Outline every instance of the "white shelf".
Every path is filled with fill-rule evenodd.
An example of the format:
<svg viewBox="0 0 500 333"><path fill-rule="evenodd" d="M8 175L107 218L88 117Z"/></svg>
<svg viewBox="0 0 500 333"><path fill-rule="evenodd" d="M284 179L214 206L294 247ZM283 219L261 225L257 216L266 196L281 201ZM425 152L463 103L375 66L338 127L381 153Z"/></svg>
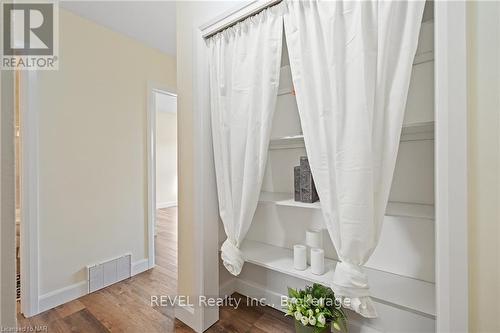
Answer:
<svg viewBox="0 0 500 333"><path fill-rule="evenodd" d="M301 148L305 148L304 140L304 136L302 135L298 135L294 136L288 136L277 138L272 138L270 141L269 149L271 150L278 149L286 149Z"/></svg>
<svg viewBox="0 0 500 333"><path fill-rule="evenodd" d="M426 140L434 140L434 121L429 121L427 122L420 122L416 123L404 124L402 129L401 136L401 141L403 142L407 141ZM269 150L281 149L286 149L305 148L304 139L304 135L297 135L293 136L287 136L283 137L273 138L270 141Z"/></svg>
<svg viewBox="0 0 500 333"><path fill-rule="evenodd" d="M386 208L386 216L398 216L418 218L434 220L435 216L434 210L434 206L425 204L410 203L394 202L389 202Z"/></svg>
<svg viewBox="0 0 500 333"><path fill-rule="evenodd" d="M401 136L401 141L403 142L407 141L426 140L434 140L434 121L428 121L426 122L420 122L410 123L404 124L402 129Z"/></svg>
<svg viewBox="0 0 500 333"><path fill-rule="evenodd" d="M292 194L288 193L276 192L270 192L262 191L259 198L259 203L271 203L280 206L297 207L313 209L320 209L321 207L319 201L314 203L307 203L295 201Z"/></svg>
<svg viewBox="0 0 500 333"><path fill-rule="evenodd" d="M400 308L404 308L432 316L436 316L435 303L435 284L373 269L365 268L370 284L373 299L380 302L393 305ZM246 239L242 245L241 249L245 257L245 261L275 271L308 281L312 283L318 283L329 286L333 280L333 276L337 260L325 259L325 267L326 273L323 275L313 275L308 267L305 271L298 271L293 268L293 251L289 249L269 245L264 243L253 241Z"/></svg>
<svg viewBox="0 0 500 333"><path fill-rule="evenodd" d="M272 203L274 204L280 201L283 201L288 200L292 198L292 194L279 192L270 192L262 191L259 198L259 202L264 203Z"/></svg>
<svg viewBox="0 0 500 333"><path fill-rule="evenodd" d="M422 22L420 30L418 46L417 49L413 64L416 65L434 60L434 24L433 20L430 21Z"/></svg>
<svg viewBox="0 0 500 333"><path fill-rule="evenodd" d="M280 96L290 94L294 94L294 92L293 87L285 87L283 88L279 88L278 90L278 94L276 95Z"/></svg>
<svg viewBox="0 0 500 333"><path fill-rule="evenodd" d="M386 216L397 216L427 219L434 219L434 206L430 205L411 203L389 202L386 211ZM295 201L292 194L288 193L274 192L267 192L263 191L260 195L259 202L264 203L271 203L280 206L314 209L320 209L321 207L320 201L313 203L306 203Z"/></svg>
<svg viewBox="0 0 500 333"><path fill-rule="evenodd" d="M320 203L319 201L312 203L307 203L296 201L292 198L288 198L290 199L282 200L275 202L276 205L281 206L296 207L312 209L319 209L321 208Z"/></svg>

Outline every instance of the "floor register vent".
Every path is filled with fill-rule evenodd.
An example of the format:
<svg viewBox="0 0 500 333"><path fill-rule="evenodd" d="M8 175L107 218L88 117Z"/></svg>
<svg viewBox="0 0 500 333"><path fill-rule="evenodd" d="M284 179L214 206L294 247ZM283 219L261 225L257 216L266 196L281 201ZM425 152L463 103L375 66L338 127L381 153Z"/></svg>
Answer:
<svg viewBox="0 0 500 333"><path fill-rule="evenodd" d="M92 265L87 266L88 292L90 293L98 290L128 278L131 277L131 254L127 254L122 256Z"/></svg>

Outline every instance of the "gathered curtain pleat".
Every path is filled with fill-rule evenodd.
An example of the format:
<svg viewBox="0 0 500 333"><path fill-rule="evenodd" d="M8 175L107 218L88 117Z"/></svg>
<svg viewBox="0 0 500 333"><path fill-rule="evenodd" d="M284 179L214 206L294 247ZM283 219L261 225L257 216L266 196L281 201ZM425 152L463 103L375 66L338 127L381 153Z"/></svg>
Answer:
<svg viewBox="0 0 500 333"><path fill-rule="evenodd" d="M365 317L377 317L376 309L371 299L368 279L362 267L371 256L379 240L395 166L412 69L425 1L286 1L282 4L268 9L212 37L207 41L209 48L211 113L214 157L220 214L227 237L221 248L223 264L232 275L239 275L245 259L239 248L247 233L257 206L267 158L272 121L277 98L284 24L292 75L307 154L321 203L325 223L340 260L336 267L331 286L337 295L344 298L344 304Z"/></svg>
<svg viewBox="0 0 500 333"><path fill-rule="evenodd" d="M227 237L221 248L221 256L224 266L232 275L239 275L245 260L239 248L246 235L252 221L258 202L266 164L273 116L276 105L279 81L282 46L283 18L280 8L269 8L258 14L208 39L212 137L219 207L220 214Z"/></svg>
<svg viewBox="0 0 500 333"><path fill-rule="evenodd" d="M413 62L416 51L425 1L288 1L288 11L284 15L284 24L292 74L306 149L318 193L325 222L340 260L336 267L331 287L338 296L348 299L347 306L366 317L377 317L377 312L371 299L368 280L362 266L369 259L379 240L395 166Z"/></svg>

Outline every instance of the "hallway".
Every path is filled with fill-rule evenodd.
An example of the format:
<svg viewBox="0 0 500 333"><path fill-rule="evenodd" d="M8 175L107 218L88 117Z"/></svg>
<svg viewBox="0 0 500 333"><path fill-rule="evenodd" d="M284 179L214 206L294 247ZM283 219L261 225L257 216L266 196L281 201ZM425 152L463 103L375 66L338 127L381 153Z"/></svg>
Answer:
<svg viewBox="0 0 500 333"><path fill-rule="evenodd" d="M128 279L50 310L31 318L24 318L23 314L18 314L18 327L47 327L46 331L51 332L168 332L176 331L183 332L192 332L189 328L179 321L174 319L174 312L172 307L150 307L150 295L175 295L177 284L177 207L158 209L157 215L158 227L158 233L156 237L156 267L152 269Z"/></svg>
<svg viewBox="0 0 500 333"><path fill-rule="evenodd" d="M74 332L91 333L114 332L147 333L162 332L193 332L190 328L175 318L173 307L150 306L150 295L175 295L177 286L177 207L157 209L156 267L133 277L40 314L31 318L24 318L23 314L18 313L18 327L30 327L49 332ZM220 320L206 332L294 332L292 318L285 318L281 312L269 307L246 306L244 301L237 310L226 306L220 308ZM235 293L234 297L244 297Z"/></svg>

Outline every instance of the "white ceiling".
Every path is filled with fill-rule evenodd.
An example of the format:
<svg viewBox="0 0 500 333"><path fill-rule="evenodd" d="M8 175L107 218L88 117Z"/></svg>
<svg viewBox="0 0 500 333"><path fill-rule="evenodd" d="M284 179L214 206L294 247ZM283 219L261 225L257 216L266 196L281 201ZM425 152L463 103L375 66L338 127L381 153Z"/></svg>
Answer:
<svg viewBox="0 0 500 333"><path fill-rule="evenodd" d="M176 57L176 6L175 1L61 1L59 6L80 16L137 40L149 46L157 49L172 56Z"/></svg>

